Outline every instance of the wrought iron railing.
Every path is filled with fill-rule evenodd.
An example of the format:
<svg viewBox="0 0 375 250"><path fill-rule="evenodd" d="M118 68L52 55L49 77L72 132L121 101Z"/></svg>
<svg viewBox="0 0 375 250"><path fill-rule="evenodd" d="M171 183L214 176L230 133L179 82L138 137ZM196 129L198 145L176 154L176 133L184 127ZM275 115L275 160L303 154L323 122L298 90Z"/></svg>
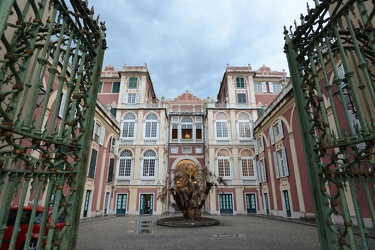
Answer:
<svg viewBox="0 0 375 250"><path fill-rule="evenodd" d="M12 207L17 207L18 211L8 249L13 249L20 241L18 231L24 206L33 207L30 218L26 241L22 243L26 249L31 242L36 244L37 249L46 248L75 249L88 157L88 151L91 135L99 80L105 48L105 24L94 18L94 11L89 9L86 1L42 0L38 1L8 0L1 0L0 5L0 139L0 244L10 240L3 237L7 230L8 212ZM33 229L38 206L43 206L44 211L38 239L33 238ZM64 224L59 226L57 222L64 217Z"/></svg>
<svg viewBox="0 0 375 250"><path fill-rule="evenodd" d="M286 43L285 47L293 84L293 89L305 146L311 189L322 249L366 249L370 248L368 234L371 229L374 233L375 217L374 203L375 199L375 146L374 142L375 136L375 101L374 84L375 72L374 63L375 53L374 26L374 1L353 0L339 1L315 1L315 7L309 8L306 16L301 15L301 24L284 31Z"/></svg>

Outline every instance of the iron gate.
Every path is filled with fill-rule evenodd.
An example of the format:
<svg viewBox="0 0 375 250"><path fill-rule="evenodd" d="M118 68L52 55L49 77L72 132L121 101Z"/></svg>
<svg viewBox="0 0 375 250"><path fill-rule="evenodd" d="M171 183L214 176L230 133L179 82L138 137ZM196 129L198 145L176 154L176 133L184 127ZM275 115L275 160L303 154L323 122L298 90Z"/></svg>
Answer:
<svg viewBox="0 0 375 250"><path fill-rule="evenodd" d="M374 157L375 99L374 86L375 70L374 66L375 50L373 19L375 13L374 1L355 0L337 1L326 0L320 1L315 0L315 6L311 8L307 6L308 12L306 16L301 15L301 24L284 30L285 38L285 49L292 78L294 95L305 146L305 150L311 188L322 249L342 249L351 248L370 249L368 235L370 229L374 233L375 217L374 205L375 197Z"/></svg>
<svg viewBox="0 0 375 250"><path fill-rule="evenodd" d="M25 206L32 206L25 247L32 241L32 228L34 224L37 205L44 209L40 232L48 228L48 236L40 233L37 242L37 249L46 248L75 249L88 157L88 151L92 130L99 79L106 45L105 38L105 24L94 18L94 10L87 7L88 1L40 0L0 0L0 7L0 142L0 224L0 245L3 240L6 229L8 213L11 207L18 207L9 249L13 249L17 240L17 235L22 213ZM58 219L64 218L64 227L55 227Z"/></svg>

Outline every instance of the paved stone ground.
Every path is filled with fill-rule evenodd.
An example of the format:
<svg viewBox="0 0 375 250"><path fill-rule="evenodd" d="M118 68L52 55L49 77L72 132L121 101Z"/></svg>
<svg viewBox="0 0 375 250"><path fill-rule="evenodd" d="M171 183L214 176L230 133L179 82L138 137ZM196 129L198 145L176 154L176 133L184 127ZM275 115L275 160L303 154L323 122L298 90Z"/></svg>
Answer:
<svg viewBox="0 0 375 250"><path fill-rule="evenodd" d="M313 225L296 223L280 220L276 220L254 216L239 215L235 216L206 216L220 220L220 225L210 227L188 228L179 228L165 227L156 225L157 220L168 216L142 216L106 217L99 219L95 218L81 222L78 236L77 249L82 250L99 250L106 249L110 250L123 249L176 249L180 250L187 249L203 249L208 250L213 249L217 250L224 249L232 250L253 249L320 249L319 241L316 227Z"/></svg>

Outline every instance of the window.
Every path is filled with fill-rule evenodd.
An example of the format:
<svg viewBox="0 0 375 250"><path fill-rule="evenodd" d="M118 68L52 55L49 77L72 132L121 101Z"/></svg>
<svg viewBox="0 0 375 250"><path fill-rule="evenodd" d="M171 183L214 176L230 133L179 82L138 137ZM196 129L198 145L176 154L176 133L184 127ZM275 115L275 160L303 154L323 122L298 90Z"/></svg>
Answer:
<svg viewBox="0 0 375 250"><path fill-rule="evenodd" d="M237 88L244 88L244 78L242 77L236 77L236 84Z"/></svg>
<svg viewBox="0 0 375 250"><path fill-rule="evenodd" d="M241 112L238 117L238 132L240 140L245 138L248 139L252 137L252 122L250 119L250 115L246 113L242 112Z"/></svg>
<svg viewBox="0 0 375 250"><path fill-rule="evenodd" d="M269 85L270 83L270 92L279 93L281 92L282 88L282 87L281 83L271 83L270 81ZM271 85L272 87L272 92L271 89Z"/></svg>
<svg viewBox="0 0 375 250"><path fill-rule="evenodd" d="M99 82L98 91L98 93L102 93L103 86L103 82Z"/></svg>
<svg viewBox="0 0 375 250"><path fill-rule="evenodd" d="M181 121L182 124L181 125L182 139L192 139L192 127L193 129L192 119L189 117L183 117Z"/></svg>
<svg viewBox="0 0 375 250"><path fill-rule="evenodd" d="M276 142L284 138L283 130L282 126L282 122L280 119L270 127L270 132L269 130L270 136L270 140L272 145Z"/></svg>
<svg viewBox="0 0 375 250"><path fill-rule="evenodd" d="M284 177L289 176L288 166L286 156L285 148L281 148L281 149L273 153L275 168L276 178L280 178Z"/></svg>
<svg viewBox="0 0 375 250"><path fill-rule="evenodd" d="M262 87L261 83L254 83L254 89L255 93L262 93Z"/></svg>
<svg viewBox="0 0 375 250"><path fill-rule="evenodd" d="M63 118L65 107L65 103L67 98L67 94L63 92L61 95L61 99L60 104L59 114L58 114L60 118Z"/></svg>
<svg viewBox="0 0 375 250"><path fill-rule="evenodd" d="M258 161L258 180L260 183L265 182L267 181L266 164L264 159Z"/></svg>
<svg viewBox="0 0 375 250"><path fill-rule="evenodd" d="M127 113L124 117L124 119L122 123L121 136L123 138L133 138L135 134L135 120L136 118L134 114L132 113Z"/></svg>
<svg viewBox="0 0 375 250"><path fill-rule="evenodd" d="M143 162L142 173L142 177L154 177L155 175L156 157L156 153L152 150L146 150L143 156Z"/></svg>
<svg viewBox="0 0 375 250"><path fill-rule="evenodd" d="M196 139L202 139L202 124L196 124Z"/></svg>
<svg viewBox="0 0 375 250"><path fill-rule="evenodd" d="M178 147L171 147L171 153L174 154L178 153Z"/></svg>
<svg viewBox="0 0 375 250"><path fill-rule="evenodd" d="M93 149L92 148L90 163L88 175L88 177L93 178L94 178L96 165L97 155L97 150Z"/></svg>
<svg viewBox="0 0 375 250"><path fill-rule="evenodd" d="M195 149L195 153L201 154L203 151L202 147L196 147Z"/></svg>
<svg viewBox="0 0 375 250"><path fill-rule="evenodd" d="M263 137L261 135L257 140L257 145L260 152L262 152L264 149L263 141Z"/></svg>
<svg viewBox="0 0 375 250"><path fill-rule="evenodd" d="M158 118L156 114L154 113L149 113L146 117L145 126L144 137L147 138L156 138L157 136L158 122Z"/></svg>
<svg viewBox="0 0 375 250"><path fill-rule="evenodd" d="M123 93L122 99L122 103L134 104L139 103L139 99L140 95L139 93Z"/></svg>
<svg viewBox="0 0 375 250"><path fill-rule="evenodd" d="M117 109L118 108L111 108L110 112L114 118L115 116L116 118Z"/></svg>
<svg viewBox="0 0 375 250"><path fill-rule="evenodd" d="M240 160L240 164L242 168L242 176L245 177L253 177L255 176L253 162L253 153L252 151L248 149L245 149L241 151L240 156L241 156Z"/></svg>
<svg viewBox="0 0 375 250"><path fill-rule="evenodd" d="M129 80L128 87L129 89L133 89L137 88L138 82L138 78L134 77L130 77Z"/></svg>
<svg viewBox="0 0 375 250"><path fill-rule="evenodd" d="M216 126L216 137L219 138L227 138L229 137L228 132L228 117L225 113L221 112L216 115L216 122L215 120Z"/></svg>
<svg viewBox="0 0 375 250"><path fill-rule="evenodd" d="M118 140L114 137L112 136L110 140L110 152L115 153L113 154L117 155L118 149Z"/></svg>
<svg viewBox="0 0 375 250"><path fill-rule="evenodd" d="M266 82L261 82L261 86L262 92L267 92L267 87L266 84L267 86Z"/></svg>
<svg viewBox="0 0 375 250"><path fill-rule="evenodd" d="M246 94L244 93L238 93L237 96L237 100L239 104L242 104L247 103L246 100Z"/></svg>
<svg viewBox="0 0 375 250"><path fill-rule="evenodd" d="M178 124L173 124L172 127L172 139L178 139Z"/></svg>
<svg viewBox="0 0 375 250"><path fill-rule="evenodd" d="M192 153L192 147L182 147L182 153L188 154L186 153Z"/></svg>
<svg viewBox="0 0 375 250"><path fill-rule="evenodd" d="M130 177L133 163L131 162L133 161L132 157L133 155L131 151L127 149L124 149L120 154L118 172L118 177Z"/></svg>
<svg viewBox="0 0 375 250"><path fill-rule="evenodd" d="M112 93L119 93L120 89L120 82L113 82L112 85Z"/></svg>
<svg viewBox="0 0 375 250"><path fill-rule="evenodd" d="M113 157L111 160L110 158L108 173L108 177L107 182L112 182L113 178L114 161Z"/></svg>
<svg viewBox="0 0 375 250"><path fill-rule="evenodd" d="M227 150L222 149L218 151L217 156L217 162L218 176L223 177L227 177L231 176L230 157L230 152Z"/></svg>
<svg viewBox="0 0 375 250"><path fill-rule="evenodd" d="M94 141L98 142L101 145L103 145L104 141L105 133L105 128L100 125L96 120L94 120L93 137Z"/></svg>

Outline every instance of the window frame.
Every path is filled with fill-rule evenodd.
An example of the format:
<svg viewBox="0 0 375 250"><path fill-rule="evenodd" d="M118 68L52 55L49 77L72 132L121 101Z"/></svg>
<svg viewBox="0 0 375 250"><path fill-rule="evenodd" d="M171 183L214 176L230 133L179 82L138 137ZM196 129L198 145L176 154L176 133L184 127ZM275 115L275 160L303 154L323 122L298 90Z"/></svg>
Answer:
<svg viewBox="0 0 375 250"><path fill-rule="evenodd" d="M112 86L111 93L119 93L120 91L120 85L121 87L120 82L112 82Z"/></svg>
<svg viewBox="0 0 375 250"><path fill-rule="evenodd" d="M128 84L128 89L137 89L138 87L138 77L129 77ZM135 84L135 86L132 85ZM135 83L134 81L135 79Z"/></svg>
<svg viewBox="0 0 375 250"><path fill-rule="evenodd" d="M236 88L245 88L245 81L244 77L240 76L239 76L237 77L236 78Z"/></svg>

